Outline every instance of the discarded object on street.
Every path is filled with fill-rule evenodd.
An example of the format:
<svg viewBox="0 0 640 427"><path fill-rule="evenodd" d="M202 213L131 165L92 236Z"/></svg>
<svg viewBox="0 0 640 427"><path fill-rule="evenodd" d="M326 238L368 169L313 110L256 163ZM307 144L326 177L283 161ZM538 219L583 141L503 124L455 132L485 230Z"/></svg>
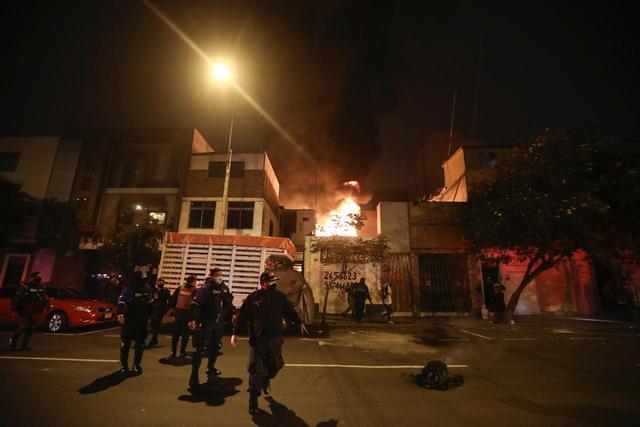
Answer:
<svg viewBox="0 0 640 427"><path fill-rule="evenodd" d="M423 368L421 372L413 376L413 381L418 385L424 388L443 391L452 389L463 384L464 380L462 376L458 375L450 375L447 366L443 361L429 361Z"/></svg>

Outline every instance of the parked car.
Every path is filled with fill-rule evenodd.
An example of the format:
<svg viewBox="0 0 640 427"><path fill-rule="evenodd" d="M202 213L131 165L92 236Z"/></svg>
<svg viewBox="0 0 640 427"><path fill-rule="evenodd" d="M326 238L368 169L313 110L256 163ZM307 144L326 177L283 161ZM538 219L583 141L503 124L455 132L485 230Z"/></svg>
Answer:
<svg viewBox="0 0 640 427"><path fill-rule="evenodd" d="M99 324L113 321L113 308L111 304L104 302L83 298L78 292L71 288L52 285L45 285L47 295L49 299L49 307L36 317L36 326L45 327L48 331L56 333L65 331L67 328ZM11 306L11 302L18 288L17 286L5 286L0 288L0 325L17 325L17 317Z"/></svg>

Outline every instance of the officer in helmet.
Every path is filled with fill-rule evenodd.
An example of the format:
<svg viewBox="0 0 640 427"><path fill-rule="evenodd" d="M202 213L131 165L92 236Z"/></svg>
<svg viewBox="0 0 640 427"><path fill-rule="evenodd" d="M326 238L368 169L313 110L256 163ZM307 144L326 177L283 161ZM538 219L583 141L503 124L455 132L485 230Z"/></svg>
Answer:
<svg viewBox="0 0 640 427"><path fill-rule="evenodd" d="M249 413L253 415L258 411L258 397L262 392L269 394L270 382L284 365L284 361L281 353L283 342L283 318L298 325L302 334L309 333L294 308L285 295L276 289L277 277L269 272L265 272L260 275L260 288L249 295L245 300L233 319L233 330L230 344L235 347L237 343L237 334L248 327L249 335L249 361L248 365L249 381Z"/></svg>

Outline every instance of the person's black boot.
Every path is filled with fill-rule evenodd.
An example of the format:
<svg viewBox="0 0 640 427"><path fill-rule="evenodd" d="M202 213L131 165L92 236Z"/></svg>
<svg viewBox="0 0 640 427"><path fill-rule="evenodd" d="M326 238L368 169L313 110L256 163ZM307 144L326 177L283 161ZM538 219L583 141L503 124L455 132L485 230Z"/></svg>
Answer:
<svg viewBox="0 0 640 427"><path fill-rule="evenodd" d="M9 340L9 344L11 349L16 349L16 339L15 337L11 337Z"/></svg>
<svg viewBox="0 0 640 427"><path fill-rule="evenodd" d="M133 372L137 375L143 374L142 373L143 371L140 365L138 364L137 364L133 366Z"/></svg>
<svg viewBox="0 0 640 427"><path fill-rule="evenodd" d="M263 387L263 391L265 395L269 395L270 393L270 379L268 378L266 378Z"/></svg>
<svg viewBox="0 0 640 427"><path fill-rule="evenodd" d="M252 415L256 414L258 410L258 393L254 392L255 391L250 391L249 402L249 414Z"/></svg>
<svg viewBox="0 0 640 427"><path fill-rule="evenodd" d="M190 377L189 382L189 387L193 390L197 389L200 385L198 376L194 376L193 373Z"/></svg>
<svg viewBox="0 0 640 427"><path fill-rule="evenodd" d="M124 374L125 373L129 373L129 369L127 365L121 363L120 369L119 372Z"/></svg>

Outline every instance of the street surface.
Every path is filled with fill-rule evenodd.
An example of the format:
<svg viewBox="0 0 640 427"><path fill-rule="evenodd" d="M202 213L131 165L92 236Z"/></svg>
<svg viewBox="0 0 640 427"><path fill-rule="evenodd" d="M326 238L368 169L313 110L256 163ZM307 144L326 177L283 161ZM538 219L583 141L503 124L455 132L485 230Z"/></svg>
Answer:
<svg viewBox="0 0 640 427"><path fill-rule="evenodd" d="M515 327L497 326L478 319L400 319L393 326L371 321L360 325L334 318L327 331L317 327L309 337L288 336L283 351L287 365L272 383L272 396L260 397L260 413L252 417L247 413L246 338L233 350L226 339L217 365L223 376L193 395L187 387L191 359L174 362L166 359L170 351L170 335L161 335L159 347L145 350L142 376L123 376L118 373L119 330L112 325L100 329L78 330L62 335L39 333L33 336L30 352L8 351L9 330L0 331L0 365L0 424L8 426L283 426L593 426L638 425L640 418L640 328L637 324L537 318L520 319ZM464 385L450 391L425 390L413 384L411 376L430 360L442 360L452 366L449 370L464 377Z"/></svg>

